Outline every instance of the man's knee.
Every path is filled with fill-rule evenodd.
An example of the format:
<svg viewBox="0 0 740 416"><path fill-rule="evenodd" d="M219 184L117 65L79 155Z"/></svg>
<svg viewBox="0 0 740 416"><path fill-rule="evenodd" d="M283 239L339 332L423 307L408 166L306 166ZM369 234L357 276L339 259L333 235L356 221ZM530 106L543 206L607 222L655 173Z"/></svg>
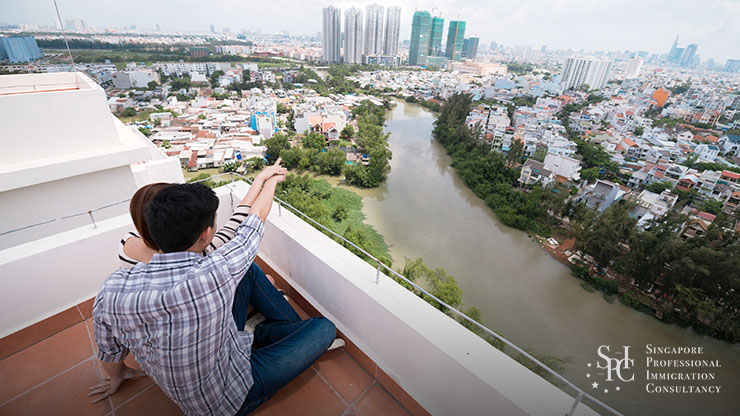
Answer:
<svg viewBox="0 0 740 416"><path fill-rule="evenodd" d="M336 327L331 321L326 318L322 317L317 317L315 318L311 318L315 321L314 323L317 332L320 336L322 340L329 344L336 338Z"/></svg>

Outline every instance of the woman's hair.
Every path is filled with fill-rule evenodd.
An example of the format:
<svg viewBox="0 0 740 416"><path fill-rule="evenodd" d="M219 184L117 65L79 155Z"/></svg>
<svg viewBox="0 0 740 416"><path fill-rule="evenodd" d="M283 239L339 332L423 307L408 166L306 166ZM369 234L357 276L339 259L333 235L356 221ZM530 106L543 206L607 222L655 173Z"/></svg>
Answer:
<svg viewBox="0 0 740 416"><path fill-rule="evenodd" d="M146 185L137 190L130 200L129 210L134 225L146 246L155 250L159 250L159 248L152 238L148 228L144 213L145 208L160 191L170 186L170 183L163 183L159 182Z"/></svg>

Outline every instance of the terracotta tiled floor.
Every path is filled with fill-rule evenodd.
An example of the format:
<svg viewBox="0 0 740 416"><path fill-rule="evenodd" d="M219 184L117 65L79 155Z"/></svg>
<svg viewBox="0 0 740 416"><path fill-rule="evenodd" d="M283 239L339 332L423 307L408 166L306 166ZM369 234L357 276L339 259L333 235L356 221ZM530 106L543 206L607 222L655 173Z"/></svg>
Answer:
<svg viewBox="0 0 740 416"><path fill-rule="evenodd" d="M88 387L96 383L103 372L93 354L94 348L91 323L91 300L0 340L0 415L101 415L164 416L181 414L176 405L147 377L126 382L113 397L93 405L87 396ZM408 415L407 411L366 369L377 368L366 362L361 366L344 348L326 353L311 367L277 393L272 399L261 406L254 414L261 415ZM408 397L395 393L403 403L408 403ZM137 366L136 362L129 356L127 364ZM393 391L399 387L382 381ZM302 316L307 314L293 303ZM413 403L409 409L418 414Z"/></svg>

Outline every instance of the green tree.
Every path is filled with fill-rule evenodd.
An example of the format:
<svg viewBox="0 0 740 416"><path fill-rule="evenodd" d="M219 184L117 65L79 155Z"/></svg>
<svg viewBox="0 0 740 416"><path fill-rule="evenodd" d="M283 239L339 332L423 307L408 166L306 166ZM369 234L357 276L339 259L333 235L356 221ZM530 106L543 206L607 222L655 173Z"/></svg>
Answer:
<svg viewBox="0 0 740 416"><path fill-rule="evenodd" d="M720 214L724 205L722 202L716 200L711 198L707 198L699 204L698 208L703 211L716 215Z"/></svg>
<svg viewBox="0 0 740 416"><path fill-rule="evenodd" d="M332 216L337 222L341 222L345 220L348 216L348 214L346 208L342 205L338 205L332 214Z"/></svg>
<svg viewBox="0 0 740 416"><path fill-rule="evenodd" d="M339 137L345 140L350 140L354 137L355 133L354 127L350 124L347 124L342 130Z"/></svg>
<svg viewBox="0 0 740 416"><path fill-rule="evenodd" d="M161 147L166 148L164 149L169 149L171 146L170 141L168 140L163 140L161 144Z"/></svg>
<svg viewBox="0 0 740 416"><path fill-rule="evenodd" d="M225 173L232 172L236 172L240 165L241 165L240 161L232 160L227 162L222 166L222 171Z"/></svg>
<svg viewBox="0 0 740 416"><path fill-rule="evenodd" d="M263 141L263 143L266 148L266 155L268 159L268 164L274 164L281 155L281 151L292 148L291 147L288 136L281 133L277 133L269 139Z"/></svg>
<svg viewBox="0 0 740 416"><path fill-rule="evenodd" d="M638 126L634 128L634 132L635 136L641 136L644 132L644 128L640 126Z"/></svg>
<svg viewBox="0 0 740 416"><path fill-rule="evenodd" d="M324 136L318 133L309 133L303 140L303 148L309 148L319 150L324 149L326 145L326 140Z"/></svg>
<svg viewBox="0 0 740 416"><path fill-rule="evenodd" d="M524 144L521 140L517 139L513 139L510 147L506 155L506 157L509 167L516 166L520 162L524 149Z"/></svg>
<svg viewBox="0 0 740 416"><path fill-rule="evenodd" d="M136 109L132 107L128 107L123 110L122 115L124 117L131 117L136 115L137 113Z"/></svg>
<svg viewBox="0 0 740 416"><path fill-rule="evenodd" d="M185 88L185 89L190 88L191 84L191 79L188 77L183 77L181 78L174 78L171 80L171 84L170 84L173 89L177 90Z"/></svg>
<svg viewBox="0 0 740 416"><path fill-rule="evenodd" d="M667 181L662 181L660 182L654 182L649 184L644 188L647 190L651 192L657 193L659 194L668 189L670 189L674 186L671 182Z"/></svg>
<svg viewBox="0 0 740 416"><path fill-rule="evenodd" d="M139 127L138 129L144 136L149 137L152 135L152 131L144 127Z"/></svg>
<svg viewBox="0 0 740 416"><path fill-rule="evenodd" d="M247 159L245 162L248 169L250 172L260 171L265 168L266 164L264 158L260 157L254 157Z"/></svg>
<svg viewBox="0 0 740 416"><path fill-rule="evenodd" d="M629 216L635 205L625 202L620 202L612 205L604 211L597 221L591 223L586 225L582 236L577 242L576 247L593 256L599 268L605 268L611 265L612 261L617 258L620 253L620 244L628 241L634 231L636 220Z"/></svg>
<svg viewBox="0 0 740 416"><path fill-rule="evenodd" d="M153 80L149 82L148 83L147 85L149 90L154 90L158 85L159 84L155 81Z"/></svg>
<svg viewBox="0 0 740 416"><path fill-rule="evenodd" d="M592 183L598 179L600 173L600 169L597 166L586 169L584 169L580 171L580 175L581 179L588 181L590 183Z"/></svg>

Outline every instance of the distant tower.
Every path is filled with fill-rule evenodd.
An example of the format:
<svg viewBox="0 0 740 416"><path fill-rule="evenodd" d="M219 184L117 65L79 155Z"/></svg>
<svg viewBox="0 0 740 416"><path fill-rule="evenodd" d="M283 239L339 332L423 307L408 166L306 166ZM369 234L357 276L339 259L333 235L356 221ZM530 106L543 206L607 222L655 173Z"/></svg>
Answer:
<svg viewBox="0 0 740 416"><path fill-rule="evenodd" d="M472 37L470 38L465 38L463 44L462 57L473 60L476 58L479 44L479 37Z"/></svg>
<svg viewBox="0 0 740 416"><path fill-rule="evenodd" d="M643 58L636 56L628 60L624 75L625 79L634 79L639 77L640 70L643 63Z"/></svg>
<svg viewBox="0 0 740 416"><path fill-rule="evenodd" d="M323 9L323 60L329 63L337 63L341 61L340 47L341 43L341 26L340 21L341 9L333 6L329 6Z"/></svg>
<svg viewBox="0 0 740 416"><path fill-rule="evenodd" d="M429 50L431 26L431 14L427 11L416 11L413 16L412 23L412 28L410 42L409 59L408 61L409 65L426 65Z"/></svg>
<svg viewBox="0 0 740 416"><path fill-rule="evenodd" d="M461 60L463 43L464 39L466 22L462 21L450 21L448 32L445 55L448 59L455 61Z"/></svg>
<svg viewBox="0 0 740 416"><path fill-rule="evenodd" d="M345 32L344 40L345 44L344 53L344 61L349 64L361 64L362 62L363 27L362 10L358 8L353 7L345 11Z"/></svg>
<svg viewBox="0 0 740 416"><path fill-rule="evenodd" d="M398 55L400 28L400 23L401 7L388 7L386 13L386 17L383 55L395 56Z"/></svg>
<svg viewBox="0 0 740 416"><path fill-rule="evenodd" d="M377 4L367 5L366 12L366 24L365 29L364 52L365 55L377 55L383 53L383 36L384 32L383 27L383 6Z"/></svg>
<svg viewBox="0 0 740 416"><path fill-rule="evenodd" d="M583 85L587 85L592 89L600 89L604 87L610 78L613 62L606 59L591 57L578 57L574 56L566 59L563 69L561 85L565 88L577 88Z"/></svg>
<svg viewBox="0 0 740 416"><path fill-rule="evenodd" d="M683 54L681 58L680 65L683 67L689 67L693 66L694 60L698 46L697 44L689 44L685 49Z"/></svg>
<svg viewBox="0 0 740 416"><path fill-rule="evenodd" d="M215 34L215 26L214 24L210 24L210 33Z"/></svg>
<svg viewBox="0 0 740 416"><path fill-rule="evenodd" d="M444 19L440 17L433 17L431 25L431 32L430 41L429 56L442 56L442 40L444 25Z"/></svg>

